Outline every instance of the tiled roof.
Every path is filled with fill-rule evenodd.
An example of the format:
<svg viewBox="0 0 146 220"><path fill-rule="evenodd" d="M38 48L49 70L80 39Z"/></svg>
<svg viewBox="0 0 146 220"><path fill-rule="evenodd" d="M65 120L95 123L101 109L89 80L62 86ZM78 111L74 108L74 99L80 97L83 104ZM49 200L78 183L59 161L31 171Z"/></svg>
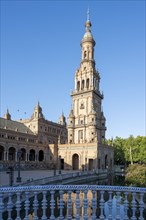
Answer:
<svg viewBox="0 0 146 220"><path fill-rule="evenodd" d="M15 131L22 133L34 134L33 133L26 125L23 124L23 123L11 120L3 119L5 118L0 118L0 127L1 129L5 129Z"/></svg>

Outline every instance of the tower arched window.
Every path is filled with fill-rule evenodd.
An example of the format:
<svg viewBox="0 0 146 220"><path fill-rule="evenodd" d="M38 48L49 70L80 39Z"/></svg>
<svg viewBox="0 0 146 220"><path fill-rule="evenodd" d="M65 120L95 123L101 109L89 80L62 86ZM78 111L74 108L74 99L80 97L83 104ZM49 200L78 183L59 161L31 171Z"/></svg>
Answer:
<svg viewBox="0 0 146 220"><path fill-rule="evenodd" d="M84 84L85 84L83 79L82 81L81 87L82 91L84 88Z"/></svg>
<svg viewBox="0 0 146 220"><path fill-rule="evenodd" d="M87 51L84 51L84 59L88 58L87 57Z"/></svg>
<svg viewBox="0 0 146 220"><path fill-rule="evenodd" d="M89 77L86 81L86 86L88 90L89 87Z"/></svg>
<svg viewBox="0 0 146 220"><path fill-rule="evenodd" d="M78 81L77 84L77 89L79 92L80 88L80 81Z"/></svg>

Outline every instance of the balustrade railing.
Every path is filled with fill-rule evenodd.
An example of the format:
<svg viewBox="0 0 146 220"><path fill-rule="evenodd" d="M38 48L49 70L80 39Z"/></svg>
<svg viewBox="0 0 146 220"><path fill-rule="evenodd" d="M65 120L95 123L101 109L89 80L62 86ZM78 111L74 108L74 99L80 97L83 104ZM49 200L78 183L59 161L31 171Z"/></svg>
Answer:
<svg viewBox="0 0 146 220"><path fill-rule="evenodd" d="M82 219L119 220L138 220L146 220L146 188L130 187L110 186L88 185L44 185L42 186L33 186L11 187L0 187L0 220L14 220L12 219L21 220L42 220L67 219Z"/></svg>

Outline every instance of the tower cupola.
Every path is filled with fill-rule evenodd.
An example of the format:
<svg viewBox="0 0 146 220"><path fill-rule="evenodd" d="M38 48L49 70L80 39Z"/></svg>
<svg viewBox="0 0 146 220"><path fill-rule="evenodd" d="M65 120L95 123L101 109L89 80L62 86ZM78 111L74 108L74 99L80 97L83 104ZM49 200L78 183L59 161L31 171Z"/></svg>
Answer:
<svg viewBox="0 0 146 220"><path fill-rule="evenodd" d="M62 114L59 118L59 119L58 123L62 125L66 125L66 119L63 112L62 113Z"/></svg>
<svg viewBox="0 0 146 220"><path fill-rule="evenodd" d="M82 48L82 62L89 61L93 61L94 63L94 50L95 42L94 40L90 29L92 25L89 18L89 11L88 9L87 15L87 19L85 24L86 30L86 31L80 44Z"/></svg>
<svg viewBox="0 0 146 220"><path fill-rule="evenodd" d="M5 115L4 116L5 119L10 120L11 120L11 116L8 109L7 110L7 111Z"/></svg>
<svg viewBox="0 0 146 220"><path fill-rule="evenodd" d="M39 100L38 102L35 108L34 107L34 111L32 117L33 118L38 118L36 119L43 118L44 118L42 111L42 109L40 105Z"/></svg>

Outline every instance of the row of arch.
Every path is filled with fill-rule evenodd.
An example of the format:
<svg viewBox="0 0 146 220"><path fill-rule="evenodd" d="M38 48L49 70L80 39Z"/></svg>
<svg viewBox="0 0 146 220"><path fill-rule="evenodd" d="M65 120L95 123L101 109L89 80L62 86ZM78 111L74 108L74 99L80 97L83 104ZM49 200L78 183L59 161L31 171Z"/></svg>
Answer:
<svg viewBox="0 0 146 220"><path fill-rule="evenodd" d="M77 82L77 91L82 90L85 88L89 89L89 78L85 80L80 81L82 82L78 81Z"/></svg>
<svg viewBox="0 0 146 220"><path fill-rule="evenodd" d="M93 51L94 49L91 48L91 50L87 50L89 49L82 51L82 59L93 59L94 54Z"/></svg>
<svg viewBox="0 0 146 220"><path fill-rule="evenodd" d="M25 148L20 148L21 151L20 160L25 161L44 161L45 157L44 159L44 152L43 150L39 150L37 153L34 149L31 149L28 151L27 152ZM4 150L4 147L2 146L0 146L0 161L17 161L19 159L18 156L18 149L17 151L14 147L10 147L8 150Z"/></svg>

